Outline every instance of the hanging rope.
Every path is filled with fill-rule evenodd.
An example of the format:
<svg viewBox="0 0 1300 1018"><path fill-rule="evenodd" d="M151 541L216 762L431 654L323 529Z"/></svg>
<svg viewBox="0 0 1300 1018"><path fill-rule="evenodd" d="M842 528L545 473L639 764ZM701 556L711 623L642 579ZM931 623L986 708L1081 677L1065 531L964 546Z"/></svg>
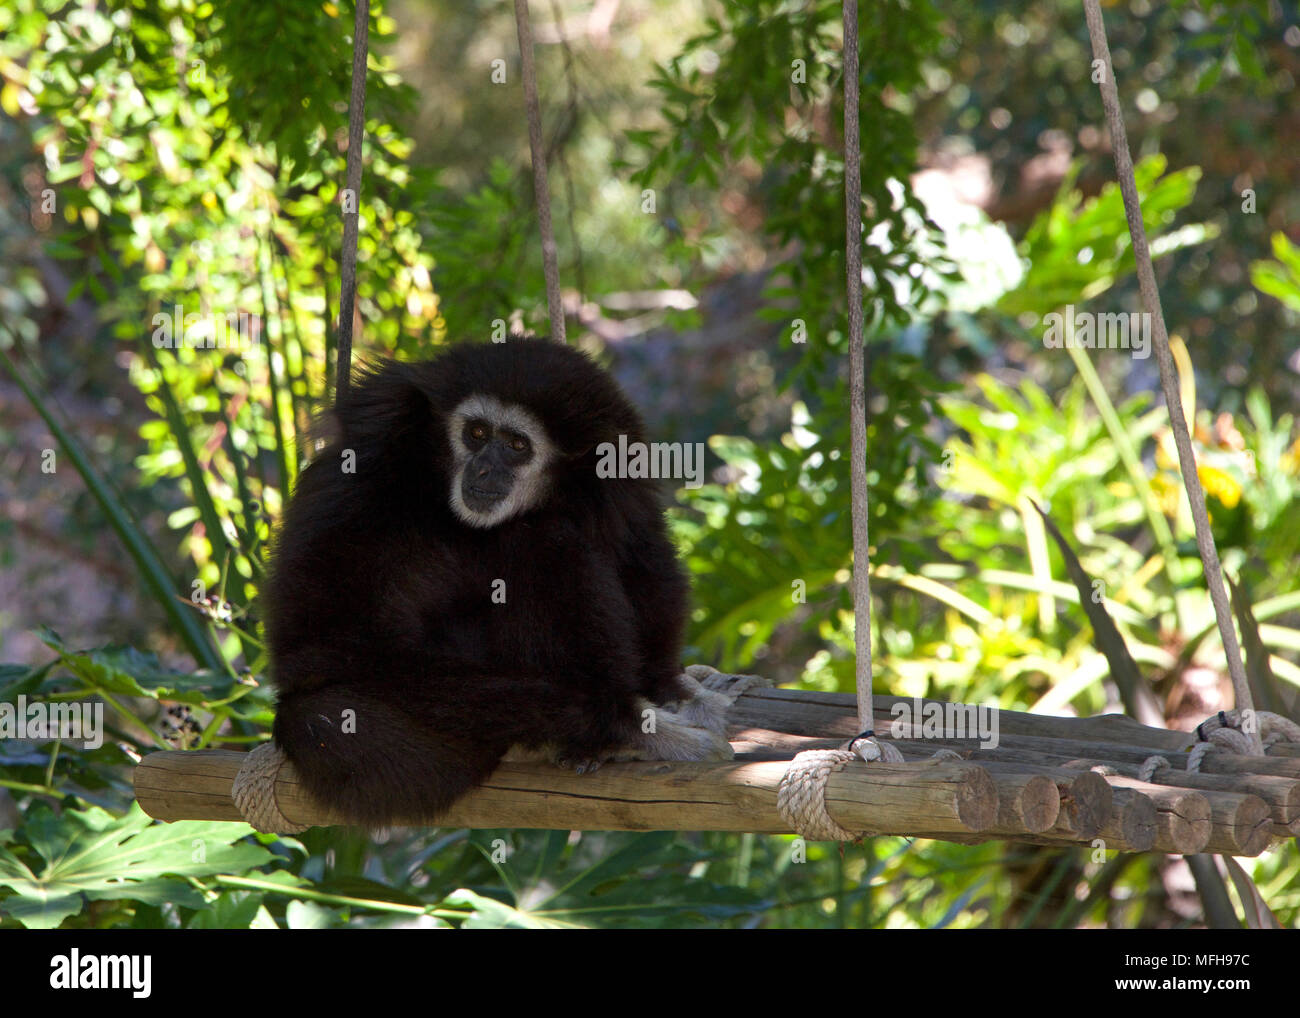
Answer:
<svg viewBox="0 0 1300 1018"><path fill-rule="evenodd" d="M1191 508L1197 543L1235 694L1237 708L1252 709L1253 700L1243 665L1217 550L1209 522L1170 347L1135 184L1133 166L1120 107L1103 19L1098 0L1084 0L1085 13L1095 59L1102 61L1103 73L1100 90L1114 153L1116 170L1135 256L1138 279L1143 305L1153 320L1153 337L1163 389L1178 453L1180 468ZM1256 732L1248 736L1256 754L1263 752Z"/></svg>
<svg viewBox="0 0 1300 1018"><path fill-rule="evenodd" d="M350 211L344 206L343 217L344 228L341 257L341 286L338 333L335 404L341 407L349 395L356 280L356 264L362 168L362 154L365 119L364 111L368 42L369 0L356 0L353 43L353 52L345 194L350 193L354 206Z"/></svg>
<svg viewBox="0 0 1300 1018"><path fill-rule="evenodd" d="M849 318L851 457L851 492L857 700L860 729L871 729L873 721L868 516L865 379L866 370L863 337L862 279L861 246L862 240L860 158L858 23L857 0L843 0L843 25L846 247L846 275Z"/></svg>
<svg viewBox="0 0 1300 1018"><path fill-rule="evenodd" d="M551 216L545 152L543 148L541 123L534 57L534 49L527 0L515 0L514 4L521 60L521 68L526 108L534 186L542 243L543 266L552 339L562 343L566 342L565 320L561 297L557 261L557 252Z"/></svg>
<svg viewBox="0 0 1300 1018"><path fill-rule="evenodd" d="M353 208L343 207L344 228L341 255L341 286L338 330L335 405L343 405L349 393L355 295L356 265L364 125L364 105L368 46L369 0L356 0L353 41L353 57L349 114L349 129L345 187L352 197ZM276 776L286 756L274 743L264 743L246 755L232 789L232 798L246 820L259 831L278 833L298 833L308 828L290 821L279 811L274 792Z"/></svg>
<svg viewBox="0 0 1300 1018"><path fill-rule="evenodd" d="M858 13L856 0L842 0L844 85L846 272L850 354L851 490L857 708L861 734L839 750L807 750L796 755L783 777L778 791L778 809L785 821L802 836L814 840L855 841L865 833L846 831L825 810L825 791L830 776L852 760L902 762L901 753L890 743L879 744L871 730L873 721L868 515L869 495L866 478L866 441L865 360L863 329L861 245L862 241L859 103Z"/></svg>

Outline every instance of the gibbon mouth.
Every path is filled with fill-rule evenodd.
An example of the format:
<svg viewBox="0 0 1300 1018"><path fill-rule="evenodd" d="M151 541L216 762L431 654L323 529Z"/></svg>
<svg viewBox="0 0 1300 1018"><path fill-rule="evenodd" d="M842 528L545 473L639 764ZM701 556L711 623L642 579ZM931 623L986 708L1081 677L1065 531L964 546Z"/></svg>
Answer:
<svg viewBox="0 0 1300 1018"><path fill-rule="evenodd" d="M498 501L506 496L506 492L483 488L478 486L470 485L468 491L476 497L488 501Z"/></svg>

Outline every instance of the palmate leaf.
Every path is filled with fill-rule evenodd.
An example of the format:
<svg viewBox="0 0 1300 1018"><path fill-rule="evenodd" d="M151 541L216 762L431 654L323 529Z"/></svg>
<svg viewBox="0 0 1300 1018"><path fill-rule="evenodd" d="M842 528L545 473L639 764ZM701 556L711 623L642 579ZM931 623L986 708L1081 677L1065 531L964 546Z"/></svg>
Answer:
<svg viewBox="0 0 1300 1018"><path fill-rule="evenodd" d="M545 839L522 839L506 861L494 864L503 886L458 892L444 901L447 905L470 906L476 910L466 926L519 926L680 927L692 922L715 921L761 912L767 903L745 888L719 884L705 878L687 877L683 871L709 857L677 840L672 832L586 834L577 844L569 844L569 832L555 832ZM510 839L510 832L474 832L470 838L490 858L495 837ZM488 891L495 897L481 897Z"/></svg>
<svg viewBox="0 0 1300 1018"><path fill-rule="evenodd" d="M189 673L174 672L161 667L155 655L128 646L114 645L87 651L68 650L59 634L43 625L36 630L43 642L58 654L62 664L78 678L92 687L114 694L164 699L195 705L201 705L228 696L233 682L228 676L204 671Z"/></svg>
<svg viewBox="0 0 1300 1018"><path fill-rule="evenodd" d="M55 928L65 919L79 913L87 900L125 899L153 904L171 903L192 908L202 907L204 899L183 877L201 878L226 873L241 873L272 860L272 854L258 845L240 842L253 828L241 823L189 821L158 825L135 805L120 819L97 807L56 815L45 806L36 807L20 833L34 854L45 862L42 866L0 846L0 885L14 892L0 900L0 910L29 928Z"/></svg>
<svg viewBox="0 0 1300 1018"><path fill-rule="evenodd" d="M41 666L34 666L22 664L0 664L0 702L15 703L19 695L31 695L40 687L55 663L51 661Z"/></svg>
<svg viewBox="0 0 1300 1018"><path fill-rule="evenodd" d="M482 895L467 889L459 889L446 897L442 903L446 906L472 909L473 913L463 924L464 928L477 929L523 928L531 929L554 928L569 928L575 924L534 916L525 910L516 909L499 900Z"/></svg>
<svg viewBox="0 0 1300 1018"><path fill-rule="evenodd" d="M1074 185L1080 164L1075 165L1062 183L1053 205L1036 218L1018 248L1028 267L1018 286L1001 297L997 307L1007 314L1033 313L1040 316L1071 303L1079 304L1109 289L1117 280L1134 271L1134 256L1128 235L1120 189L1113 183L1106 184L1099 195L1086 199ZM1158 153L1142 159L1134 169L1145 229L1152 238L1152 255L1156 258L1217 236L1217 228L1205 222L1180 230L1168 230L1169 222L1192 201L1201 170L1193 166L1166 174L1167 159Z"/></svg>

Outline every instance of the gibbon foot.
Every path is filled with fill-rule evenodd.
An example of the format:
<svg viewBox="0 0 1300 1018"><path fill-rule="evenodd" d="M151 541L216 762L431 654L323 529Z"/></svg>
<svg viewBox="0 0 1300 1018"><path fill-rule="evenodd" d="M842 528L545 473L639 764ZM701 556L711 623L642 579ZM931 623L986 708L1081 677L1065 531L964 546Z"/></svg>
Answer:
<svg viewBox="0 0 1300 1018"><path fill-rule="evenodd" d="M652 755L645 748L631 747L611 751L595 756L569 756L558 747L553 747L548 757L552 763L563 769L572 770L578 774L593 773L606 763L661 759Z"/></svg>
<svg viewBox="0 0 1300 1018"><path fill-rule="evenodd" d="M687 701L684 706L692 712L685 715L643 699L638 703L643 729L629 744L594 755L586 752L572 753L564 747L552 743L532 752L514 746L503 759L515 761L545 759L558 766L581 774L593 772L605 763L633 761L721 761L734 759L734 754L722 731L696 722L695 715L707 716L710 708L692 707L697 701ZM722 711L728 705L724 697L701 690L711 707L722 701Z"/></svg>
<svg viewBox="0 0 1300 1018"><path fill-rule="evenodd" d="M706 664L688 665L678 679L679 683L690 692L690 699L669 702L663 705L690 725L705 728L720 734L726 733L727 712L741 694L751 689L772 685L769 681L759 676L722 673Z"/></svg>
<svg viewBox="0 0 1300 1018"><path fill-rule="evenodd" d="M690 693L689 698L669 701L659 705L658 710L668 712L687 725L709 730L720 735L725 734L727 713L733 702L727 695L706 688L688 673L684 673L678 677L678 683Z"/></svg>
<svg viewBox="0 0 1300 1018"><path fill-rule="evenodd" d="M694 699L684 702L678 711L642 701L643 727L648 725L654 730L641 733L635 745L650 754L640 759L717 761L734 759L734 753L725 737L725 698L701 690Z"/></svg>
<svg viewBox="0 0 1300 1018"><path fill-rule="evenodd" d="M724 673L704 664L694 664L686 667L684 675L694 680L705 689L723 694L729 697L732 703L742 694L752 689L772 687L771 681L761 676Z"/></svg>

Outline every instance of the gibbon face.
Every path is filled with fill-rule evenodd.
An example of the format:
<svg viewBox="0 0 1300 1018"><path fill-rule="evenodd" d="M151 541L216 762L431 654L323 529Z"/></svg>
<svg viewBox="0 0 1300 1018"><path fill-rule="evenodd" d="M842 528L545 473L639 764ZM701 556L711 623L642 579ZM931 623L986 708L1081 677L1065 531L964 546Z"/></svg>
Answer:
<svg viewBox="0 0 1300 1018"><path fill-rule="evenodd" d="M505 403L490 395L475 394L461 401L448 417L448 435L454 467L449 494L450 506L458 518L469 526L489 529L542 503L550 487L550 470L561 454L534 413L519 405Z"/></svg>

